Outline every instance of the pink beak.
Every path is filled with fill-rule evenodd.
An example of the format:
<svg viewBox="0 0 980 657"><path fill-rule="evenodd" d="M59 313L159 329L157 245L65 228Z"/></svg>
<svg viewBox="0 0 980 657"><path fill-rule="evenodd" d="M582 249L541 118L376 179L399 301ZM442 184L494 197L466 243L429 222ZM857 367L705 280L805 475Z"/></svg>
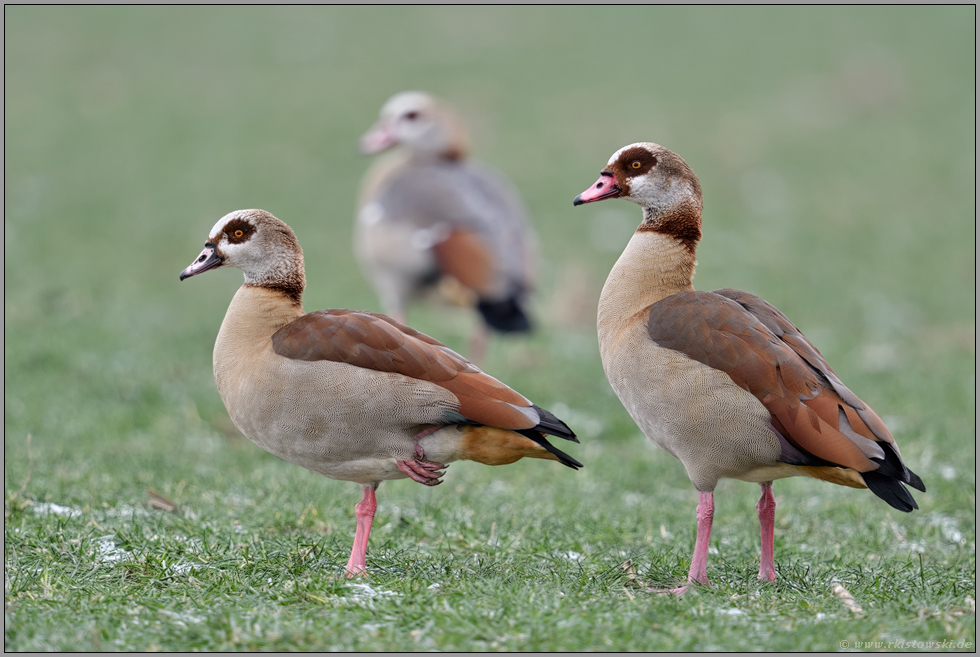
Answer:
<svg viewBox="0 0 980 657"><path fill-rule="evenodd" d="M616 184L612 171L604 170L597 181L588 189L574 198L573 203L574 206L598 201L619 196L623 190Z"/></svg>
<svg viewBox="0 0 980 657"><path fill-rule="evenodd" d="M181 281L222 265L225 259L222 255L218 253L215 242L208 241L199 256L186 268L181 272L179 277Z"/></svg>
<svg viewBox="0 0 980 657"><path fill-rule="evenodd" d="M394 133L389 126L379 122L374 126L364 135L360 138L360 149L363 154L374 154L385 150L393 146L397 141Z"/></svg>

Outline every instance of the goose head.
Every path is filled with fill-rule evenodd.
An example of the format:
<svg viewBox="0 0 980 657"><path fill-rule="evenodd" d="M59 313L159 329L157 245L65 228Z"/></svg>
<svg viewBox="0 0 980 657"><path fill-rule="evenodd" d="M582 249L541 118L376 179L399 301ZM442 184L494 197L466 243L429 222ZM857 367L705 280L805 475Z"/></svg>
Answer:
<svg viewBox="0 0 980 657"><path fill-rule="evenodd" d="M700 184L691 167L677 154L658 144L647 142L639 142L622 147L611 156L596 182L572 201L574 206L615 198L622 198L638 204L644 208L644 221L640 228L673 235L686 242L696 243L700 238L702 195Z"/></svg>
<svg viewBox="0 0 980 657"><path fill-rule="evenodd" d="M243 271L246 285L265 287L281 290L299 299L305 285L303 255L302 250L291 228L268 212L256 209L233 211L220 219L213 227L202 251L196 259L180 273L180 281L219 267L229 266L236 267Z"/></svg>
<svg viewBox="0 0 980 657"><path fill-rule="evenodd" d="M468 147L465 129L456 114L439 100L423 92L409 91L397 94L388 100L381 109L379 121L361 138L360 144L363 154L374 154L399 145L412 153L440 156L450 159L461 159L465 154Z"/></svg>

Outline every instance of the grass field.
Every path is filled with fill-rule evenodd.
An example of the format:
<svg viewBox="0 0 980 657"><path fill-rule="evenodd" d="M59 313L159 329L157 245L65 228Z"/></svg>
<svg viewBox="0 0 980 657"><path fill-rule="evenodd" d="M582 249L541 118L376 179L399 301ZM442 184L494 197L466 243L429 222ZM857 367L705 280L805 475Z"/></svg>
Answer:
<svg viewBox="0 0 980 657"><path fill-rule="evenodd" d="M825 650L856 649L975 648L975 175L975 7L751 8L108 8L7 6L5 18L4 369L4 650ZM508 172L524 195L543 243L536 336L493 342L485 369L572 424L583 443L568 450L587 465L578 473L542 460L498 468L456 462L436 490L404 480L383 484L368 559L371 576L351 582L341 577L353 536L357 486L324 478L271 456L238 435L217 394L211 372L212 341L241 275L227 270L177 283L216 220L231 210L260 206L292 225L305 249L309 286L304 306L380 309L350 252L357 182L368 165L355 146L388 95L413 87L450 99L468 119L478 158ZM681 154L702 179L706 209L696 288L738 287L777 304L812 340L847 384L887 420L907 462L928 486L914 514L899 514L869 493L796 478L775 483L777 584L758 584L757 486L726 480L718 487L708 572L713 584L678 599L643 592L682 581L694 546L696 494L679 462L648 444L608 387L599 360L594 324L597 293L640 215L625 201L571 207L613 151L628 142L657 141ZM415 306L409 323L462 351L472 319L434 307ZM831 591L836 582L851 592L859 613Z"/></svg>

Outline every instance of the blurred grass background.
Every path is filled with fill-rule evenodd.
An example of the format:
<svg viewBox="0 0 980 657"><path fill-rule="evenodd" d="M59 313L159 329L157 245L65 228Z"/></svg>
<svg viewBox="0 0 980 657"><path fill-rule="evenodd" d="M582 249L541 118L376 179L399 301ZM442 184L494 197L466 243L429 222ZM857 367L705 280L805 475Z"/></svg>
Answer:
<svg viewBox="0 0 980 657"><path fill-rule="evenodd" d="M228 647L510 649L835 648L839 639L917 634L909 638L975 637L974 616L953 613L975 589L975 7L456 7L8 7L4 9L5 125L4 255L5 647L12 650ZM430 91L454 104L472 129L475 156L509 174L525 197L543 245L534 338L493 342L485 369L569 421L584 440L572 453L588 465L579 474L538 462L497 468L455 463L444 486L431 492L406 481L384 484L368 561L378 582L430 610L448 597L460 618L427 628L424 618L384 601L337 627L327 600L349 549L357 489L274 459L238 436L213 386L210 349L240 274L224 271L178 284L177 275L197 254L213 222L232 209L266 208L294 228L306 253L307 307L379 308L350 251L356 191L368 163L355 148L386 98L406 88ZM604 278L641 217L632 203L610 202L572 209L571 199L591 184L613 150L633 141L656 141L681 154L700 176L706 203L696 288L738 287L772 301L811 338L846 383L888 421L907 461L927 482L918 513L900 517L868 493L799 480L778 482L776 558L785 585L761 593L769 606L684 627L681 637L658 614L686 615L757 590L756 488L732 481L719 486L710 573L716 589L676 601L625 594L619 562L632 557L642 578L668 583L683 576L693 543L696 496L678 462L650 447L607 387L594 338L595 303ZM827 588L843 571L872 598L890 577L873 629L849 617ZM471 317L416 305L409 323L462 351ZM264 592L267 562L278 554L296 557L280 574L311 592L286 604ZM486 553L486 561L447 593L426 588L437 571ZM211 567L161 588L172 555ZM145 609L192 615L196 622L163 616L136 631L118 618ZM185 508L183 516L145 512L149 486ZM108 535L126 550L127 575L116 576L104 549ZM593 611L553 596L577 577ZM228 573L237 567L256 580L246 598ZM528 624L524 631L496 627L510 610ZM252 613L279 629L244 632ZM556 618L588 628L552 635ZM747 627L769 613L782 624ZM514 568L513 591L496 581ZM233 560L251 548L265 558ZM58 516L47 503L80 511ZM837 617L833 632L814 618ZM187 552L188 535L207 549Z"/></svg>

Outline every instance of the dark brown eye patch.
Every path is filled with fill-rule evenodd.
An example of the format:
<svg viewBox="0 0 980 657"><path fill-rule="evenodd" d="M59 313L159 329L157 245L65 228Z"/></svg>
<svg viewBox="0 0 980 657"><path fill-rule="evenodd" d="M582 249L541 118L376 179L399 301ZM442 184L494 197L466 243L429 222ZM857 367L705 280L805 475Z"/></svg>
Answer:
<svg viewBox="0 0 980 657"><path fill-rule="evenodd" d="M255 230L254 226L245 220L239 219L234 219L226 224L224 231L230 243L236 244L245 242L254 234Z"/></svg>
<svg viewBox="0 0 980 657"><path fill-rule="evenodd" d="M657 158L644 148L636 147L630 149L622 154L619 159L624 174L628 177L643 175L657 164Z"/></svg>

